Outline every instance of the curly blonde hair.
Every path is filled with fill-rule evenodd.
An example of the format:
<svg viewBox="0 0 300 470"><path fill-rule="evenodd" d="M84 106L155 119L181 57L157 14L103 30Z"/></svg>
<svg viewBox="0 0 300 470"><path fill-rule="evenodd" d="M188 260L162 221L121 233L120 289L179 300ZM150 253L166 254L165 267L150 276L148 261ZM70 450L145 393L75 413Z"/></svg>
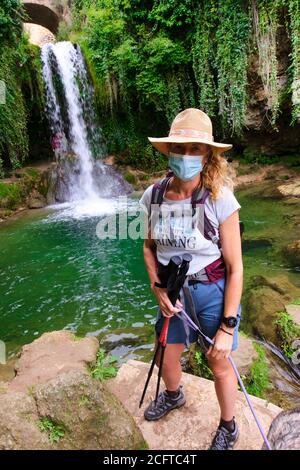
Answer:
<svg viewBox="0 0 300 470"><path fill-rule="evenodd" d="M236 175L234 168L228 162L223 156L224 150L219 148L213 147L208 144L206 144L209 152L207 161L203 168L201 175L201 184L210 191L210 197L214 202L218 198L219 192L222 186L227 186L233 193L234 187L234 179ZM170 144L168 146L170 149Z"/></svg>
<svg viewBox="0 0 300 470"><path fill-rule="evenodd" d="M218 197L219 192L222 186L227 186L233 193L234 189L234 179L236 175L233 168L223 156L223 150L215 147L210 147L210 154L208 158L207 162L204 166L201 174L202 178L203 185L210 191L212 200L215 201Z"/></svg>

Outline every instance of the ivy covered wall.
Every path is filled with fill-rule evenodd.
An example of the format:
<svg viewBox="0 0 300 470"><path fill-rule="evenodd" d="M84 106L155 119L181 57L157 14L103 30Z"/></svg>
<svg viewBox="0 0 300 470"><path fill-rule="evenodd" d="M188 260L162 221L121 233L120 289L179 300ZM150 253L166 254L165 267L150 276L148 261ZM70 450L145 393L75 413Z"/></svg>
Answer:
<svg viewBox="0 0 300 470"><path fill-rule="evenodd" d="M29 158L33 159L42 158L49 151L49 138L48 129L44 115L44 107L43 84L41 72L40 52L39 48L30 44L27 37L23 33L22 23L25 19L20 0L2 0L0 6L0 75L2 99L0 105L0 176L4 175L3 168L18 168ZM42 149L44 144L45 150L44 155Z"/></svg>
<svg viewBox="0 0 300 470"><path fill-rule="evenodd" d="M73 0L73 29L68 36L73 40L79 42L84 51L96 88L98 109L109 144L110 152L123 154L123 160L138 166L151 165L156 167L159 161L153 149L148 145L146 137L152 135L162 135L168 131L170 123L177 113L186 107L200 107L213 119L215 139L237 141L242 138L247 126L247 111L251 98L248 85L249 75L249 57L256 54L258 72L265 96L264 111L269 132L278 131L277 126L282 107L290 103L289 127L300 124L300 21L299 0L173 0ZM278 48L278 30L285 28L290 49L288 58L287 79L283 86L279 79Z"/></svg>

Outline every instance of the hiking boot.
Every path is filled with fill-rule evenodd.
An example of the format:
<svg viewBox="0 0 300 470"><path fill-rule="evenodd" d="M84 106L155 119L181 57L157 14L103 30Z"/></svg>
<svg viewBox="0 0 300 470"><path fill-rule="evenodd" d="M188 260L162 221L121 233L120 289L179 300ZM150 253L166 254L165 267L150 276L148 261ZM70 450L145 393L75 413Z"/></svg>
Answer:
<svg viewBox="0 0 300 470"><path fill-rule="evenodd" d="M178 395L175 399L170 397L166 390L162 392L158 395L156 407L155 404L155 400L151 401L150 405L146 409L144 413L145 420L151 421L158 420L164 416L170 411L176 408L179 408L184 405L186 401L182 390L182 386L180 386Z"/></svg>
<svg viewBox="0 0 300 470"><path fill-rule="evenodd" d="M213 439L211 446L209 450L232 450L238 438L239 434L238 426L237 425L235 421L235 428L233 432L228 431L227 429L222 426L218 428Z"/></svg>

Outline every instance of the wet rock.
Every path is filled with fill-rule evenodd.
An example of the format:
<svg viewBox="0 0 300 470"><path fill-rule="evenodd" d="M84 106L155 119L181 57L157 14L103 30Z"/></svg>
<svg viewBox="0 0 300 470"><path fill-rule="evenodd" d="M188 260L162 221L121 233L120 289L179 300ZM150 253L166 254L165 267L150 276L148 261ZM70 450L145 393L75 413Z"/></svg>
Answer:
<svg viewBox="0 0 300 470"><path fill-rule="evenodd" d="M300 289L290 282L288 278L285 274L281 274L276 276L271 277L259 275L251 277L251 285L250 283L251 288L265 286L269 287L277 292L281 295L287 300L292 300L295 298L299 297L300 293Z"/></svg>
<svg viewBox="0 0 300 470"><path fill-rule="evenodd" d="M40 195L37 191L33 191L35 192L31 193L27 200L27 206L32 209L41 208L46 206L47 202L45 197L41 194Z"/></svg>
<svg viewBox="0 0 300 470"><path fill-rule="evenodd" d="M280 345L276 330L274 323L278 318L278 312L285 310L285 304L293 299L300 297L300 289L292 284L285 275L279 275L272 278L261 276L252 276L250 286L245 295L246 321L251 327L254 333L277 345Z"/></svg>
<svg viewBox="0 0 300 470"><path fill-rule="evenodd" d="M16 366L17 376L9 384L2 382L0 388L0 449L64 449L87 450L110 449L136 449L145 448L146 444L142 435L132 418L118 399L107 388L105 383L92 378L86 365L95 361L98 348L97 338L76 338L71 332L63 331L45 334L31 344L23 347L19 360ZM51 440L51 429L45 427L45 421L55 431L61 429L62 433L57 440Z"/></svg>
<svg viewBox="0 0 300 470"><path fill-rule="evenodd" d="M67 373L61 374L36 390L35 397L40 416L46 416L56 423L61 423L66 431L63 439L55 447L59 449L83 449L87 450L100 449L137 449L143 446L144 440L134 421L117 398L105 387L105 383L92 379L87 372L80 370L74 370Z"/></svg>
<svg viewBox="0 0 300 470"><path fill-rule="evenodd" d="M133 359L146 361L151 360L151 355L153 354L154 340L154 328L150 325L144 325L144 327L130 327L115 330L113 334L102 334L98 336L101 347L104 348L107 353L117 356L117 362L119 366L130 359Z"/></svg>
<svg viewBox="0 0 300 470"><path fill-rule="evenodd" d="M249 375L251 367L254 361L259 357L257 352L254 346L254 341L249 337L247 337L243 334L239 332L238 337L238 348L236 351L232 352L232 356L239 371L240 375Z"/></svg>
<svg viewBox="0 0 300 470"><path fill-rule="evenodd" d="M297 180L292 181L294 182L284 184L279 186L278 185L278 190L283 196L288 197L295 197L299 198L300 196L300 181L299 179Z"/></svg>
<svg viewBox="0 0 300 470"><path fill-rule="evenodd" d="M292 266L300 266L300 240L295 240L287 245L287 246L283 248L282 252L288 261Z"/></svg>
<svg viewBox="0 0 300 470"><path fill-rule="evenodd" d="M290 304L289 304L285 306L285 308L287 312L292 318L293 322L299 326L300 328L300 305Z"/></svg>
<svg viewBox="0 0 300 470"><path fill-rule="evenodd" d="M36 403L34 397L24 392L16 392L10 393L0 394L0 450L25 450L36 449L45 450L51 448L47 434L42 434L38 427L38 420L39 418Z"/></svg>
<svg viewBox="0 0 300 470"><path fill-rule="evenodd" d="M278 340L274 323L277 318L277 312L284 310L284 300L278 292L269 287L265 286L253 289L248 297L246 304L247 318L252 327L254 333L277 345Z"/></svg>
<svg viewBox="0 0 300 470"><path fill-rule="evenodd" d="M213 381L194 376L183 372L181 384L183 384L186 397L186 404L179 409L174 410L157 422L149 422L144 419L143 412L150 400L154 399L157 379L157 371L155 370L149 386L143 407L139 409L138 405L149 369L149 364L136 361L129 361L121 367L116 378L109 380L107 384L112 393L116 394L121 401L133 416L137 424L152 450L179 450L183 449L196 450L203 450L208 448L212 438L211 434L216 430L219 422L219 409ZM238 391L235 413L240 429L240 436L235 449L260 449L262 445L262 439L250 410L242 393ZM250 397L264 429L266 433L272 420L282 409L257 397Z"/></svg>
<svg viewBox="0 0 300 470"><path fill-rule="evenodd" d="M10 390L26 390L29 386L45 383L60 373L75 369L80 369L85 370L86 366L94 361L98 348L98 342L96 338L83 338L78 341L70 331L54 331L56 332L46 333L32 343L23 347L20 353L20 358L16 364L16 376L11 382L9 386Z"/></svg>
<svg viewBox="0 0 300 470"><path fill-rule="evenodd" d="M263 238L259 238L257 239L247 239L242 240L242 245L243 253L250 252L251 252L256 249L266 249L271 247L272 245L272 240Z"/></svg>

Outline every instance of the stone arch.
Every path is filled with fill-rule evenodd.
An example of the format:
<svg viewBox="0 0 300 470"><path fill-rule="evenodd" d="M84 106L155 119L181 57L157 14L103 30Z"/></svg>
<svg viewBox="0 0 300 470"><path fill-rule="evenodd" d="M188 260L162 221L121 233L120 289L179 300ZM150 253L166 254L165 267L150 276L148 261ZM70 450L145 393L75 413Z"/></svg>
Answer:
<svg viewBox="0 0 300 470"><path fill-rule="evenodd" d="M24 1L23 3L25 11L28 17L26 20L26 22L37 24L43 26L49 30L56 36L60 19L58 14L49 6L47 6L51 3L44 0L40 0L40 2L32 0L33 1Z"/></svg>

